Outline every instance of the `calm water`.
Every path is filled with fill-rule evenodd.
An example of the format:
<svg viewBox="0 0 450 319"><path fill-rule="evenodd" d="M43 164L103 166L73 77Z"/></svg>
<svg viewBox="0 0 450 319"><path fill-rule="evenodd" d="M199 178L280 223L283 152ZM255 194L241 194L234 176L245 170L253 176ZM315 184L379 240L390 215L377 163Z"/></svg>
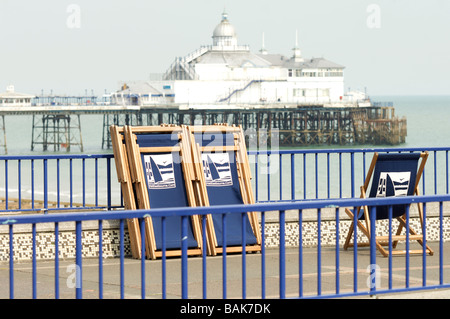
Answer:
<svg viewBox="0 0 450 319"><path fill-rule="evenodd" d="M399 146L402 147L445 147L450 146L450 96L394 96L378 97L372 98L377 101L393 101L397 116L405 116L407 119L407 124L408 132L405 144Z"/></svg>

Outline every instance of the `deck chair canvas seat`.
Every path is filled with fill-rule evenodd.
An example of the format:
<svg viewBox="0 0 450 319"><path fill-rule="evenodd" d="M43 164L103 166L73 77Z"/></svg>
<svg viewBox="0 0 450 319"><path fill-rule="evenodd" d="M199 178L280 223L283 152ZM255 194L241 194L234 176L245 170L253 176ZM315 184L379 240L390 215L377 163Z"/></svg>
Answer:
<svg viewBox="0 0 450 319"><path fill-rule="evenodd" d="M361 188L361 198L366 198L419 195L418 186L428 156L428 152L421 153L391 153L383 154L375 153L372 160L364 185ZM352 221L344 246L344 250L354 245L350 242L354 228L354 215L356 212L357 218L357 226L366 237L370 239L370 220L369 213L371 208L367 206L362 206L353 210L346 208L345 211ZM406 240L406 235L401 235L402 230L407 227L405 216L407 205L392 205L392 218L398 219L399 225L396 234L392 236L392 245L395 249L399 240ZM376 236L375 241L377 249L386 257L390 252L383 247L388 245L388 236ZM389 219L389 206L375 206L376 216L376 220ZM419 234L409 225L409 240L414 240L423 246L423 233ZM423 210L421 203L418 203L418 211L423 232ZM392 250L392 255L400 255L407 253L404 251L396 251ZM423 253L423 250L410 250L410 253L417 254ZM432 256L433 251L426 245L426 252ZM358 246L367 246L369 243L358 243ZM371 181L371 187L368 193L368 188Z"/></svg>
<svg viewBox="0 0 450 319"><path fill-rule="evenodd" d="M197 156L194 160L200 173L205 189L203 201L205 206L244 204L254 203L250 182L250 170L241 127L222 125L214 125L212 126L190 126L188 129L191 135L192 153ZM242 252L242 229L243 223L241 214L228 214L226 220L226 242L227 252ZM259 251L261 247L261 237L256 213L248 213L244 219L245 239L245 251ZM215 214L207 217L210 250L212 254L223 253L223 224L221 215Z"/></svg>
<svg viewBox="0 0 450 319"><path fill-rule="evenodd" d="M145 209L196 206L197 203L193 189L193 184L195 180L192 176L192 170L189 166L190 150L186 133L178 126L135 127L124 126L125 143L130 167L130 174L135 186L137 208ZM162 256L161 217L145 217L146 237L146 253L149 258L154 259ZM181 218L177 216L166 216L166 256L181 256L181 243L182 237ZM188 255L198 255L202 254L201 243L201 234L198 216L193 216L188 224L187 238L188 248Z"/></svg>

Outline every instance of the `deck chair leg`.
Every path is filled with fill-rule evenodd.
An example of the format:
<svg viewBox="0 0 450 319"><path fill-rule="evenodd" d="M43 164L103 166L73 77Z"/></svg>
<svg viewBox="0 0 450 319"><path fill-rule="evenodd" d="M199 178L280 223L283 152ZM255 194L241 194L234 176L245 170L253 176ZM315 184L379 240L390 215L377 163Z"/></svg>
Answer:
<svg viewBox="0 0 450 319"><path fill-rule="evenodd" d="M406 224L403 220L402 218L402 221L400 221L401 217L398 217L397 220L399 221L399 225L396 233L396 236L399 236L403 230L404 224L406 229ZM396 241L393 241L392 245L395 250L396 246L397 248L398 240L394 240Z"/></svg>
<svg viewBox="0 0 450 319"><path fill-rule="evenodd" d="M351 227L347 236L347 237L346 241L344 245L344 249L347 250L348 247L354 246L355 245L350 243L350 242L354 229L354 222L352 222ZM358 227L362 232L369 240L370 242L370 232L358 219L357 224ZM384 257L388 257L388 253L376 239L375 242L376 247ZM353 213L349 210L345 208L346 213L352 218L352 221L354 217ZM355 237L354 242L356 239Z"/></svg>
<svg viewBox="0 0 450 319"><path fill-rule="evenodd" d="M343 246L344 250L347 250L350 244L350 241L353 234L354 227L354 223L352 222L346 238L346 240Z"/></svg>
<svg viewBox="0 0 450 319"><path fill-rule="evenodd" d="M344 250L346 250L351 246L350 242L354 231L354 214L347 208L345 208L345 213L349 216L352 221L352 222L349 229L346 240L343 246ZM359 209L358 207L357 212L359 212L360 208Z"/></svg>
<svg viewBox="0 0 450 319"><path fill-rule="evenodd" d="M399 230L397 233L398 236L400 230L400 233L403 227L406 229L406 222L402 217L398 217L397 220L398 220L400 224L399 226ZM410 226L409 227L409 233L414 236L418 235L416 231ZM426 244L426 248L429 252L430 256L434 254L434 251L427 245ZM417 239L417 241L423 248L423 240L419 239ZM423 234L423 228L422 229L422 236ZM395 248L394 244L393 247ZM423 225L421 226L423 227Z"/></svg>
<svg viewBox="0 0 450 319"><path fill-rule="evenodd" d="M348 232L346 240L343 247L346 251L347 249L347 248L352 246L355 245L350 243L352 235L353 235L354 231L354 215L350 210L346 208L345 211L352 221ZM360 221L357 221L357 227L362 226L364 230L363 231L365 230L363 225L358 222Z"/></svg>

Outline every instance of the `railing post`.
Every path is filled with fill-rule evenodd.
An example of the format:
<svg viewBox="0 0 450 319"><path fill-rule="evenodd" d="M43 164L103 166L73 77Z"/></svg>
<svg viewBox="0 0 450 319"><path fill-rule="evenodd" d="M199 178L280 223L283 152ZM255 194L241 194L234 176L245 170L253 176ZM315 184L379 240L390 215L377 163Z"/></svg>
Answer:
<svg viewBox="0 0 450 319"><path fill-rule="evenodd" d="M31 206L33 210L35 208L34 201L35 197L34 182L34 161L32 158L31 163L31 199L32 201Z"/></svg>
<svg viewBox="0 0 450 319"><path fill-rule="evenodd" d="M48 213L47 208L48 210L48 164L47 159L44 159L43 162L43 171L44 169L43 175L44 191L43 189L44 195L44 205L45 213Z"/></svg>
<svg viewBox="0 0 450 319"><path fill-rule="evenodd" d="M317 209L317 223L318 227L317 236L317 283L317 293L320 297L321 293L321 280L322 282L321 273L321 257L322 259L321 252L322 252L321 245L321 208Z"/></svg>
<svg viewBox="0 0 450 319"><path fill-rule="evenodd" d="M299 247L298 251L299 259L299 297L303 297L303 233L302 229L303 223L303 214L301 208L298 212L298 216L299 238Z"/></svg>
<svg viewBox="0 0 450 319"><path fill-rule="evenodd" d="M265 260L265 213L263 210L261 213L261 298L265 300L265 289L266 291L265 278L266 273L265 270L266 269Z"/></svg>
<svg viewBox="0 0 450 319"><path fill-rule="evenodd" d="M355 180L354 163L354 152L352 152L350 153L351 159L351 196L352 198L355 197Z"/></svg>
<svg viewBox="0 0 450 319"><path fill-rule="evenodd" d="M56 174L57 182L57 206L59 209L60 205L60 160L58 157L57 162L57 176Z"/></svg>
<svg viewBox="0 0 450 319"><path fill-rule="evenodd" d="M124 219L120 219L120 279L121 295L121 299L124 299L125 297L124 287L125 283L124 254L124 240L125 242L124 235Z"/></svg>
<svg viewBox="0 0 450 319"><path fill-rule="evenodd" d="M279 200L281 201L283 198L283 182L282 177L283 173L282 164L282 154L279 154L278 159L279 157Z"/></svg>
<svg viewBox="0 0 450 319"><path fill-rule="evenodd" d="M21 209L22 207L22 191L21 193L22 185L21 187L22 180L21 176L22 172L21 160L19 158L18 163L18 203L19 201L18 206L19 204L18 208Z"/></svg>
<svg viewBox="0 0 450 319"><path fill-rule="evenodd" d="M188 296L188 272L187 253L188 243L187 245L188 240L187 235L188 221L188 217L186 216L182 216L182 244L181 242L182 250L182 259L181 263L182 269L182 298L187 300Z"/></svg>
<svg viewBox="0 0 450 319"><path fill-rule="evenodd" d="M8 200L9 202L8 193L9 189L8 184L8 160L5 160L5 207L7 211L8 209Z"/></svg>
<svg viewBox="0 0 450 319"><path fill-rule="evenodd" d="M14 299L14 261L13 234L13 226L11 223L9 226L9 283L10 299Z"/></svg>
<svg viewBox="0 0 450 319"><path fill-rule="evenodd" d="M107 158L107 209L110 210L112 205L111 203L112 199L111 188L111 158Z"/></svg>
<svg viewBox="0 0 450 319"><path fill-rule="evenodd" d="M339 153L339 198L342 198L342 193L343 189L342 184L342 153Z"/></svg>
<svg viewBox="0 0 450 319"><path fill-rule="evenodd" d="M409 284L410 264L410 248L409 235L410 215L410 206L406 204L406 216L405 214L406 220L406 225L405 229L406 239L406 246L405 251L406 249L405 264L405 287L409 289Z"/></svg>
<svg viewBox="0 0 450 319"><path fill-rule="evenodd" d="M267 156L267 200L270 201L271 201L271 196L270 192L271 190L270 175L271 177L270 170L270 153L268 153Z"/></svg>
<svg viewBox="0 0 450 319"><path fill-rule="evenodd" d="M72 159L73 158L69 159L69 177L70 195L70 207L73 207L73 163Z"/></svg>
<svg viewBox="0 0 450 319"><path fill-rule="evenodd" d="M340 246L339 242L340 234L340 230L339 225L340 221L339 212L339 208L335 209L336 228L336 232L335 255L336 253L335 262L335 274L336 278L335 282L336 288L336 293L338 296L340 289L340 275L339 277L340 269Z"/></svg>
<svg viewBox="0 0 450 319"><path fill-rule="evenodd" d="M280 295L280 299L284 299L286 298L285 291L286 293L285 278L286 274L285 269L286 271L285 258L285 211L283 210L279 212L279 215L280 240L279 245L279 277L280 285L279 283Z"/></svg>
<svg viewBox="0 0 450 319"><path fill-rule="evenodd" d="M389 258L388 262L389 276L389 283L388 285L389 289L392 289L392 265L393 267L392 258L392 225L393 211L393 207L391 206L389 206L388 213L388 222L389 238L388 242L389 246Z"/></svg>
<svg viewBox="0 0 450 319"><path fill-rule="evenodd" d="M206 219L206 215L201 215L202 219L202 287L203 299L207 299L207 266L206 262L207 250L207 237L206 226L207 228Z"/></svg>
<svg viewBox="0 0 450 319"><path fill-rule="evenodd" d="M145 236L146 236L145 223L145 217L141 218L140 222L141 246L141 299L145 299L145 281L146 283L145 276L145 268L146 250L146 246L145 248L146 243Z"/></svg>
<svg viewBox="0 0 450 319"><path fill-rule="evenodd" d="M306 153L303 153L303 185L304 199L306 199L306 192L307 194L306 189Z"/></svg>
<svg viewBox="0 0 450 319"><path fill-rule="evenodd" d="M161 266L161 270L162 298L166 300L166 217L162 217L161 220L161 228L162 246L161 251L162 249Z"/></svg>
<svg viewBox="0 0 450 319"><path fill-rule="evenodd" d="M36 225L34 222L32 225L32 298L35 299L37 298L37 286L36 288L37 282L37 277L36 250Z"/></svg>
<svg viewBox="0 0 450 319"><path fill-rule="evenodd" d="M242 299L246 299L246 220L247 214L248 213L245 212L241 213L241 219L242 225L241 229L242 243Z"/></svg>
<svg viewBox="0 0 450 319"><path fill-rule="evenodd" d="M315 153L315 198L318 199L318 195L319 183L318 177L319 173L318 168L318 153Z"/></svg>
<svg viewBox="0 0 450 319"><path fill-rule="evenodd" d="M291 200L295 200L295 155L293 152L291 155Z"/></svg>
<svg viewBox="0 0 450 319"><path fill-rule="evenodd" d="M83 158L82 161L82 206L85 207L86 205L86 173L85 162L85 158Z"/></svg>
<svg viewBox="0 0 450 319"><path fill-rule="evenodd" d="M329 200L330 196L330 153L327 153L327 197Z"/></svg>
<svg viewBox="0 0 450 319"><path fill-rule="evenodd" d="M227 264L226 260L227 254L226 248L227 249L226 237L227 227L226 223L227 217L226 219L227 215L226 213L222 214L222 247L223 251L222 256L222 285L223 285L222 289L223 299L227 299L227 274L226 276L227 270Z"/></svg>
<svg viewBox="0 0 450 319"><path fill-rule="evenodd" d="M98 229L99 239L99 254L98 258L99 266L99 299L103 299L103 222L102 220L98 220L98 225L99 231ZM120 238L119 240L121 244L120 245L120 254L122 257L123 253L123 244L122 246L123 238L123 220L120 220L120 227L119 234ZM121 286L122 288L122 283Z"/></svg>
<svg viewBox="0 0 450 319"><path fill-rule="evenodd" d="M377 280L376 276L378 276L378 275L375 269L376 265L376 250L377 252L376 245L376 207L372 206L371 208L370 206L370 260L371 270L370 277L371 281L370 288L371 294L375 292L376 290L376 284Z"/></svg>
<svg viewBox="0 0 450 319"><path fill-rule="evenodd" d="M439 202L439 284L443 286L444 280L443 271L444 267L443 262L443 252L444 240L444 236L443 227L444 229L443 220L443 201Z"/></svg>
<svg viewBox="0 0 450 319"><path fill-rule="evenodd" d="M76 299L82 299L82 228L81 221L76 221Z"/></svg>
<svg viewBox="0 0 450 319"><path fill-rule="evenodd" d="M59 299L59 224L57 221L54 226L55 246L55 264L54 262L55 272L54 274L55 278L55 299Z"/></svg>
<svg viewBox="0 0 450 319"><path fill-rule="evenodd" d="M423 281L421 285L426 286L426 274L427 246L427 240L426 231L427 233L426 224L426 203L423 203L423 207L422 232L423 237L422 246L423 250L422 251L422 277Z"/></svg>

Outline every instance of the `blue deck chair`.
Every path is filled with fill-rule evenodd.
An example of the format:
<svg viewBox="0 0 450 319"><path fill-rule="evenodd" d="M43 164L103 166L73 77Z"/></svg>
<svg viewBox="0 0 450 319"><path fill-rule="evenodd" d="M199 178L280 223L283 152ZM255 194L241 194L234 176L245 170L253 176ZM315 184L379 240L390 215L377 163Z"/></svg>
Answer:
<svg viewBox="0 0 450 319"><path fill-rule="evenodd" d="M191 158L190 149L187 143L188 139L179 126L162 126L138 127L124 126L125 142L130 165L131 176L135 184L137 207L142 209L180 207L197 206L192 183L196 181L191 175L191 170L188 166L190 162L185 158ZM145 217L146 235L146 252L149 258L154 259L162 256L162 240L161 217ZM166 216L166 256L180 256L182 239L181 218L177 216ZM193 216L188 224L187 237L188 255L199 255L203 252L201 246L202 242L199 220L198 216Z"/></svg>
<svg viewBox="0 0 450 319"><path fill-rule="evenodd" d="M130 210L136 210L136 195L131 178L126 148L124 143L123 128L113 125L110 128L110 133L118 181L121 185L122 195L125 209ZM141 258L141 238L139 228L139 221L136 217L132 219L127 219L127 226L130 239L131 253L133 258Z"/></svg>
<svg viewBox="0 0 450 319"><path fill-rule="evenodd" d="M402 196L408 196L419 195L418 185L424 169L428 156L428 152L420 153L402 153L374 154L364 185L361 188L361 198L366 198ZM407 227L405 214L408 205L392 205L392 218L396 218L399 222L399 226L395 235L392 235L392 248L395 249L399 240L406 240L406 235L401 235L402 230ZM369 218L370 207L366 206L356 208L357 220L357 226L370 241L370 216ZM414 240L423 246L423 225L424 225L422 204L418 203L418 212L422 229L422 234L419 234L409 225L409 240ZM375 241L377 249L386 257L390 253L383 246L389 245L389 236L376 236ZM389 206L376 206L376 220L389 219ZM352 221L343 249L353 246L350 242L355 227ZM345 211L350 218L354 221L354 212L346 207ZM392 255L404 255L407 251L398 251L392 250ZM410 250L409 253L414 254L423 254L423 249L417 250ZM426 253L432 255L433 251L427 244L426 249ZM370 245L367 243L358 243L358 246L365 246ZM371 187L367 197L367 191L371 181Z"/></svg>
<svg viewBox="0 0 450 319"><path fill-rule="evenodd" d="M191 137L192 154L197 155L193 162L198 164L197 169L201 171L202 184L205 188L206 197L202 201L205 206L243 204L253 204L254 200L250 182L250 171L242 128L224 125L215 125L211 126L188 126ZM256 212L246 214L243 221L242 214L227 214L226 219L226 243L223 243L223 226L222 215L215 214L207 216L208 241L212 255L223 252L223 246L227 248L227 252L241 252L244 245L246 251L261 251L261 237ZM245 242L243 246L242 231L244 225L245 232Z"/></svg>

